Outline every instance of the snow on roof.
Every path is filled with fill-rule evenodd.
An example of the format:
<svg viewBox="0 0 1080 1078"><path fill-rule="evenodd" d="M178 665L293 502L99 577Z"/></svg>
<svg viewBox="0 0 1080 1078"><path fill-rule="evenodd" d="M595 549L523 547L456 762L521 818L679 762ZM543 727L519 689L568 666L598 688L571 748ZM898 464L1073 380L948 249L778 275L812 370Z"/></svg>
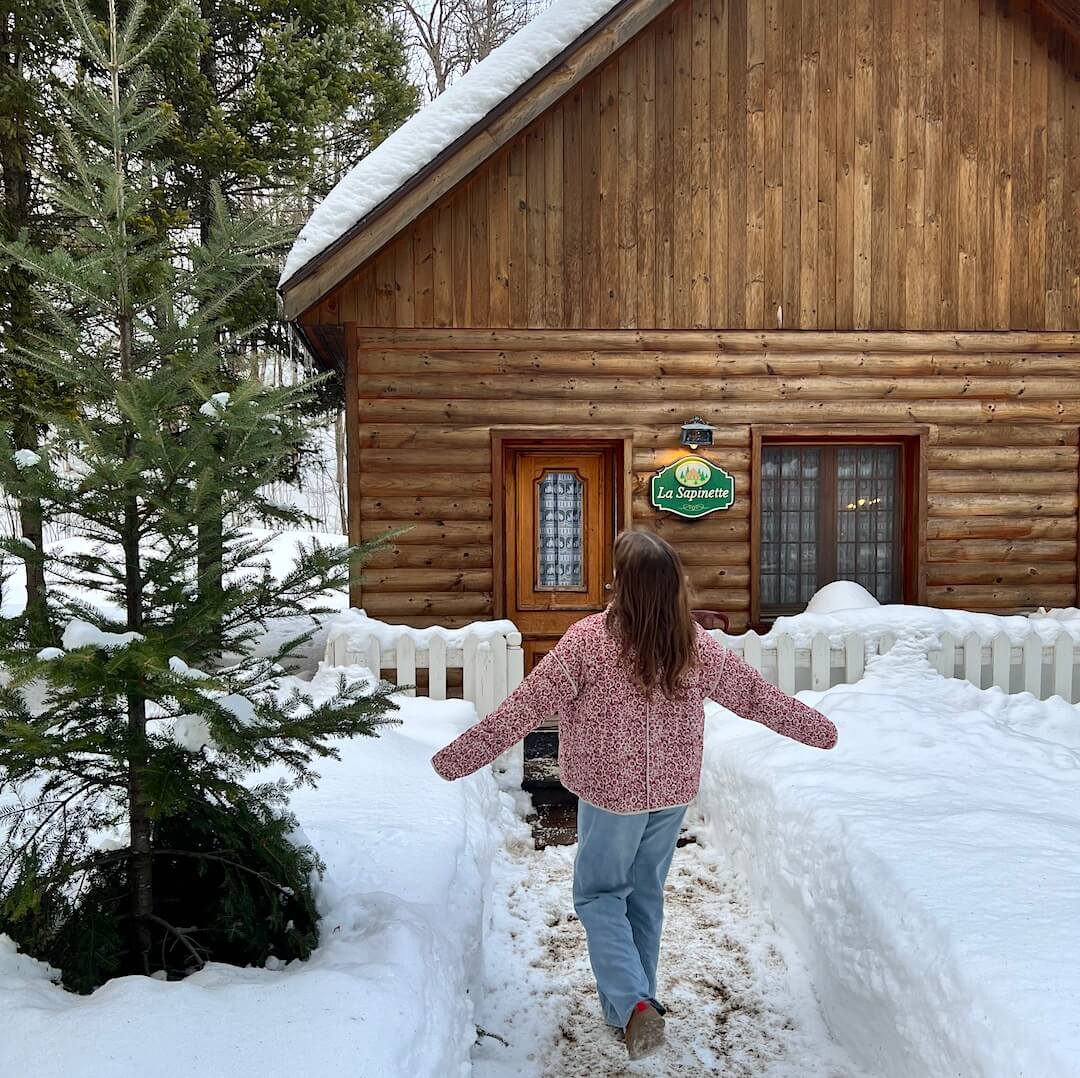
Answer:
<svg viewBox="0 0 1080 1078"><path fill-rule="evenodd" d="M297 237L284 266L278 286L286 282L476 124L617 5L622 0L557 0L432 102L424 107L349 171L314 212Z"/></svg>

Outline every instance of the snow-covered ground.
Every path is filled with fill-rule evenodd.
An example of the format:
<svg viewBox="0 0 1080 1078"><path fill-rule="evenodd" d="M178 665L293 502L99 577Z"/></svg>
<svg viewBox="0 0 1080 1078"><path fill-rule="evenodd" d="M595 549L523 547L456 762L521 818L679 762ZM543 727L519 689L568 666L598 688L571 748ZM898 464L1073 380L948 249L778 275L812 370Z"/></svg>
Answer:
<svg viewBox="0 0 1080 1078"><path fill-rule="evenodd" d="M118 978L87 998L71 995L52 984L46 967L14 952L10 939L0 936L0 1075L45 1078L188 1078L192 1075L268 1078L314 1074L371 1078L466 1078L475 1037L470 989L480 978L482 928L489 914L491 860L509 828L520 826L489 770L454 784L444 783L430 767L430 755L476 719L471 705L400 698L402 726L384 728L380 736L341 743L342 761L323 763L319 788L299 790L292 803L306 835L327 863L327 874L317 889L323 939L313 958L274 970L211 966L178 984L136 977ZM338 671L323 670L304 688L317 697L334 694Z"/></svg>
<svg viewBox="0 0 1080 1078"><path fill-rule="evenodd" d="M622 1040L606 1026L600 1012L583 929L574 912L571 891L575 846L552 846L537 852L530 842L517 841L496 856L494 917L485 946L484 990L476 1022L496 1037L482 1037L473 1054L475 1078L599 1078L632 1073L693 1078L722 1074L731 1078L867 1078L832 1040L821 1017L804 963L785 938L752 903L745 883L712 849L692 842L676 850L667 882L664 935L658 978L658 997L667 1008L668 1043L658 1055L630 1066ZM687 815L687 832L694 831L694 821Z"/></svg>
<svg viewBox="0 0 1080 1078"><path fill-rule="evenodd" d="M1080 1071L1080 709L1057 698L1045 702L940 677L930 666L919 643L902 641L890 653L872 661L862 682L799 697L825 711L840 729L839 745L831 754L815 753L714 707L709 716L699 806L707 821L703 834L748 879L755 905L790 933L806 959L830 1027L861 1065L882 1078L1074 1078Z"/></svg>

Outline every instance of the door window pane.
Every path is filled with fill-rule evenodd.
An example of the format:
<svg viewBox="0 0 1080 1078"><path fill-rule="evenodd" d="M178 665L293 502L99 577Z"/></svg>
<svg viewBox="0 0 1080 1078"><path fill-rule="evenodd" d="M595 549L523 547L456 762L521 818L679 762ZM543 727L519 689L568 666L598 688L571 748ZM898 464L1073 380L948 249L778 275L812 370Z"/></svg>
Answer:
<svg viewBox="0 0 1080 1078"><path fill-rule="evenodd" d="M550 590L579 589L584 586L583 551L584 541L584 483L576 474L564 472L546 472L539 483L538 544L538 587Z"/></svg>
<svg viewBox="0 0 1080 1078"><path fill-rule="evenodd" d="M855 580L882 602L894 601L897 512L896 500L899 469L899 446L843 446L837 448L837 579Z"/></svg>
<svg viewBox="0 0 1080 1078"><path fill-rule="evenodd" d="M762 460L762 484L761 594L763 607L803 605L816 591L818 578L819 513L818 509L822 451L817 447L778 447L765 447Z"/></svg>

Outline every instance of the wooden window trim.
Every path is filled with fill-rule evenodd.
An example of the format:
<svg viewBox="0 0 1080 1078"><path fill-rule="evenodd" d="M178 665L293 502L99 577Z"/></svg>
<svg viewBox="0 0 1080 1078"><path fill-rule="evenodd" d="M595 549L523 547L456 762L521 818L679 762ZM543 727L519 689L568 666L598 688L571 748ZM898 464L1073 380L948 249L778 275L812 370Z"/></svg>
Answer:
<svg viewBox="0 0 1080 1078"><path fill-rule="evenodd" d="M505 452L509 448L538 449L563 449L586 448L602 444L615 446L615 474L613 478L616 485L618 516L616 534L633 526L633 476L632 472L634 432L631 428L604 429L599 435L596 428L580 426L491 428L492 498L492 550L494 619L503 619L507 615L505 526L506 518Z"/></svg>
<svg viewBox="0 0 1080 1078"><path fill-rule="evenodd" d="M761 482L762 450L764 445L859 444L899 444L902 448L901 468L902 544L903 556L901 597L904 604L926 605L927 517L927 469L929 426L897 426L853 425L789 425L751 426L751 522L750 627L756 629L767 627L761 616Z"/></svg>

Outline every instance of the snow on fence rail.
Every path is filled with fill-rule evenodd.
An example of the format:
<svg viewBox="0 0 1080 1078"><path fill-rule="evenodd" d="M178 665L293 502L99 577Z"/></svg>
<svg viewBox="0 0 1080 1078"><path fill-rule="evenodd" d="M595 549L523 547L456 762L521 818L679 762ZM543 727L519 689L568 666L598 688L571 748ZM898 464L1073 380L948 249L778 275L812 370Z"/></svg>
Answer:
<svg viewBox="0 0 1080 1078"><path fill-rule="evenodd" d="M435 628L418 630L407 626L391 625L368 618L359 611L352 611L335 620L329 631L326 649L326 662L333 666L364 666L381 676L383 671L391 671L394 684L408 686L407 695L416 695L417 671L427 669L427 697L437 700L447 700L448 670L462 670L462 698L473 703L480 718L486 717L514 690L524 677L524 658L521 635L510 622L480 622L458 630Z"/></svg>
<svg viewBox="0 0 1080 1078"><path fill-rule="evenodd" d="M946 632L937 634L938 645L927 651L929 662L944 676L966 680L980 688L999 687L1009 693L1029 692L1042 700L1057 695L1074 704L1080 699L1080 643L1064 631L1049 643L1033 632L1018 644L1004 632L987 641L974 631L961 638ZM891 650L899 636L889 632L868 636L857 633L846 634L839 642L820 631L811 638L808 646L798 644L795 637L780 633L763 637L753 632L734 637L715 629L711 635L739 654L773 684L789 694L806 689L822 691L839 684L851 684L861 679L868 659Z"/></svg>

